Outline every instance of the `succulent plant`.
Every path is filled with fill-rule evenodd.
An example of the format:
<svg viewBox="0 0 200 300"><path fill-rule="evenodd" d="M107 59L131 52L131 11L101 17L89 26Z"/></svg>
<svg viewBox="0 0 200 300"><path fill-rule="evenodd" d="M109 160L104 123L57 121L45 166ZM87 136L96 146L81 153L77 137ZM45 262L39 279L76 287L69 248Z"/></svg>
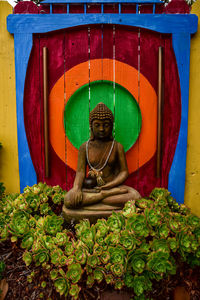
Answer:
<svg viewBox="0 0 200 300"><path fill-rule="evenodd" d="M68 266L68 270L66 274L67 278L73 283L76 283L81 279L82 273L83 272L80 264L78 263L74 263Z"/></svg>

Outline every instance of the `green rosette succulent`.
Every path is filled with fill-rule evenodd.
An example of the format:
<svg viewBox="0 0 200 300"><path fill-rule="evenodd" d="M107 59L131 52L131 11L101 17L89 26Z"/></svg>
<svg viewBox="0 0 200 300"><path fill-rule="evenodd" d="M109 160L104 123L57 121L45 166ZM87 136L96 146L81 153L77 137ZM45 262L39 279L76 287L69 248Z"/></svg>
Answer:
<svg viewBox="0 0 200 300"><path fill-rule="evenodd" d="M133 277L132 272L127 272L126 274L125 272L124 281L125 285L129 288L133 288L134 279L134 275Z"/></svg>
<svg viewBox="0 0 200 300"><path fill-rule="evenodd" d="M68 292L68 284L66 279L62 277L57 278L54 282L54 285L56 289L56 290L61 296L63 295L67 296Z"/></svg>
<svg viewBox="0 0 200 300"><path fill-rule="evenodd" d="M173 218L170 219L168 225L169 223L169 227L173 233L176 233L180 231L181 229L181 224Z"/></svg>
<svg viewBox="0 0 200 300"><path fill-rule="evenodd" d="M178 242L174 236L173 238L169 238L168 237L167 242L170 248L173 252L176 252L178 248Z"/></svg>
<svg viewBox="0 0 200 300"><path fill-rule="evenodd" d="M138 243L138 240L128 231L126 230L121 232L120 240L119 241L122 246L127 250L130 250L135 249Z"/></svg>
<svg viewBox="0 0 200 300"><path fill-rule="evenodd" d="M168 240L162 239L153 239L153 241L151 243L151 249L154 251L160 251L164 252L169 253L170 251L167 241Z"/></svg>
<svg viewBox="0 0 200 300"><path fill-rule="evenodd" d="M136 236L141 237L147 237L149 234L149 230L147 226L146 219L144 215L137 215L130 217L127 221L126 229L131 232L135 234Z"/></svg>
<svg viewBox="0 0 200 300"><path fill-rule="evenodd" d="M139 249L137 249L137 251L136 249L132 255L131 255L129 259L130 263L131 266L134 272L137 273L141 274L145 268L145 267L147 260L147 253Z"/></svg>
<svg viewBox="0 0 200 300"><path fill-rule="evenodd" d="M105 245L105 241L104 237L100 237L102 236L98 237L96 235L96 243L100 245L101 246Z"/></svg>
<svg viewBox="0 0 200 300"><path fill-rule="evenodd" d="M69 295L73 297L73 299L76 299L74 300L78 299L79 295L79 293L81 289L77 284L73 284L70 286Z"/></svg>
<svg viewBox="0 0 200 300"><path fill-rule="evenodd" d="M66 191L63 191L61 187L58 185L52 187L52 192L54 192L60 194L66 194Z"/></svg>
<svg viewBox="0 0 200 300"><path fill-rule="evenodd" d="M177 233L176 237L179 242L179 247L181 254L182 252L186 252L188 253L192 252L192 248L191 247L192 243L195 238L195 236L191 233L184 230L182 231L178 233Z"/></svg>
<svg viewBox="0 0 200 300"><path fill-rule="evenodd" d="M23 253L23 254L22 258L26 265L27 266L29 266L31 264L32 260L32 256L30 252L26 251Z"/></svg>
<svg viewBox="0 0 200 300"><path fill-rule="evenodd" d="M155 200L164 199L168 199L168 196L170 196L170 192L166 189L162 188L154 188L149 197Z"/></svg>
<svg viewBox="0 0 200 300"><path fill-rule="evenodd" d="M117 263L112 265L111 265L110 269L113 275L118 277L122 277L124 273L124 269L123 265Z"/></svg>
<svg viewBox="0 0 200 300"><path fill-rule="evenodd" d="M94 254L93 255L89 255L87 258L87 264L93 268L95 268L100 262L100 260L98 256Z"/></svg>
<svg viewBox="0 0 200 300"><path fill-rule="evenodd" d="M123 264L125 261L126 255L126 251L122 246L118 245L115 247L109 247L108 249L110 256L110 262L113 264L117 263L119 264Z"/></svg>
<svg viewBox="0 0 200 300"><path fill-rule="evenodd" d="M22 240L21 247L27 249L27 250L31 249L32 246L34 241L34 231L32 228L23 238Z"/></svg>
<svg viewBox="0 0 200 300"><path fill-rule="evenodd" d="M88 254L85 248L82 246L83 247L78 247L80 248L76 249L74 254L75 258L76 261L81 264L85 264L87 259L87 254Z"/></svg>
<svg viewBox="0 0 200 300"><path fill-rule="evenodd" d="M75 226L76 232L77 237L81 237L81 234L86 231L90 229L90 223L88 219L83 219L85 220L80 220L80 222Z"/></svg>
<svg viewBox="0 0 200 300"><path fill-rule="evenodd" d="M33 211L37 211L39 207L40 203L40 197L38 195L29 193L25 195L26 202L28 203L28 207Z"/></svg>
<svg viewBox="0 0 200 300"><path fill-rule="evenodd" d="M4 241L8 238L9 234L8 231L8 227L6 219L4 214L2 213L0 213L0 241Z"/></svg>
<svg viewBox="0 0 200 300"><path fill-rule="evenodd" d="M126 218L128 218L136 214L136 210L135 201L128 201L125 205L122 211L122 215Z"/></svg>
<svg viewBox="0 0 200 300"><path fill-rule="evenodd" d="M66 274L67 278L68 279L73 283L77 283L81 278L83 271L80 264L78 263L72 263L72 264L68 266L68 270Z"/></svg>
<svg viewBox="0 0 200 300"><path fill-rule="evenodd" d="M180 213L184 215L186 215L190 213L189 207L188 209L184 204L181 204L180 207Z"/></svg>
<svg viewBox="0 0 200 300"><path fill-rule="evenodd" d="M196 227L200 226L200 218L194 215L190 214L189 216L188 214L187 221L188 225L192 227Z"/></svg>
<svg viewBox="0 0 200 300"><path fill-rule="evenodd" d="M61 257L65 256L64 255L63 251L60 249L58 248L50 252L50 256L52 264L56 265L60 265L59 264Z"/></svg>
<svg viewBox="0 0 200 300"><path fill-rule="evenodd" d="M42 238L43 243L46 249L47 248L48 250L52 250L56 248L55 241L54 243L54 238L51 236L43 235Z"/></svg>
<svg viewBox="0 0 200 300"><path fill-rule="evenodd" d="M65 250L65 254L69 256L69 255L73 254L75 249L73 245L73 243L68 241L69 242L66 242Z"/></svg>
<svg viewBox="0 0 200 300"><path fill-rule="evenodd" d="M107 284L113 284L114 282L114 278L112 274L105 274L105 280Z"/></svg>
<svg viewBox="0 0 200 300"><path fill-rule="evenodd" d="M35 228L37 223L37 221L34 217L30 217L29 221L29 225L31 228Z"/></svg>
<svg viewBox="0 0 200 300"><path fill-rule="evenodd" d="M94 276L94 274L89 274L87 277L86 284L90 289L93 285L95 281Z"/></svg>
<svg viewBox="0 0 200 300"><path fill-rule="evenodd" d="M46 233L54 236L59 232L62 231L62 225L64 221L62 218L55 215L51 216L47 216L44 221L44 229Z"/></svg>
<svg viewBox="0 0 200 300"><path fill-rule="evenodd" d="M150 244L148 243L146 243L146 241L141 242L143 243L138 243L139 247L140 245L140 250L146 253L149 253L150 251Z"/></svg>
<svg viewBox="0 0 200 300"><path fill-rule="evenodd" d="M98 219L96 224L94 225L96 232L96 239L100 238L101 237L103 238L108 233L109 229L108 224L107 226L107 221L104 219Z"/></svg>
<svg viewBox="0 0 200 300"><path fill-rule="evenodd" d="M56 237L54 239L55 244L59 246L65 246L67 241L69 240L69 238L66 233L60 232L59 231L56 235Z"/></svg>
<svg viewBox="0 0 200 300"><path fill-rule="evenodd" d="M117 232L113 233L111 233L106 236L105 239L105 243L109 246L114 246L118 244L119 244L120 236L121 235Z"/></svg>
<svg viewBox="0 0 200 300"><path fill-rule="evenodd" d="M139 200L138 198L135 202L135 205L140 208L143 209L147 208L151 208L153 204L153 201L149 199L141 198Z"/></svg>
<svg viewBox="0 0 200 300"><path fill-rule="evenodd" d="M51 212L51 208L48 203L42 203L40 206L40 214L43 215L47 215Z"/></svg>
<svg viewBox="0 0 200 300"><path fill-rule="evenodd" d="M109 251L104 251L103 253L102 251L102 255L101 253L100 259L103 264L107 264L110 259L110 255Z"/></svg>
<svg viewBox="0 0 200 300"><path fill-rule="evenodd" d="M19 237L23 237L29 230L29 223L28 221L29 217L27 213L23 211L19 211L19 210L13 214L12 219L9 225L10 229L10 231L14 236Z"/></svg>
<svg viewBox="0 0 200 300"><path fill-rule="evenodd" d="M167 238L170 232L169 228L168 228L167 224L163 223L165 224L160 224L162 225L158 226L157 230L160 237L163 238L161 237L166 238Z"/></svg>
<svg viewBox="0 0 200 300"><path fill-rule="evenodd" d="M59 260L59 265L62 266L66 266L68 262L68 258L64 255L60 257Z"/></svg>
<svg viewBox="0 0 200 300"><path fill-rule="evenodd" d="M62 193L56 193L52 196L52 200L54 204L58 204L57 205L62 203L64 199L64 197Z"/></svg>
<svg viewBox="0 0 200 300"><path fill-rule="evenodd" d="M147 219L149 225L154 226L158 225L160 223L161 217L160 211L156 211L153 209L145 209L144 213Z"/></svg>
<svg viewBox="0 0 200 300"><path fill-rule="evenodd" d="M103 252L103 247L100 245L96 243L95 244L93 248L93 253L99 256L101 256L101 255Z"/></svg>
<svg viewBox="0 0 200 300"><path fill-rule="evenodd" d="M149 280L147 276L141 275L140 276L136 275L135 275L133 279L133 287L132 285L135 294L137 295L135 296L140 296L144 294L145 291L151 290L152 286L152 284L150 280Z"/></svg>
<svg viewBox="0 0 200 300"><path fill-rule="evenodd" d="M45 262L49 261L49 254L48 250L44 249L39 249L35 254L34 252L33 258L35 262L36 266L38 266L44 263Z"/></svg>
<svg viewBox="0 0 200 300"><path fill-rule="evenodd" d="M98 267L94 270L93 275L94 273L94 278L98 283L102 283L101 282L104 278L104 269L102 267Z"/></svg>
<svg viewBox="0 0 200 300"><path fill-rule="evenodd" d="M50 271L50 277L53 281L54 280L58 277L58 270L54 269Z"/></svg>
<svg viewBox="0 0 200 300"><path fill-rule="evenodd" d="M124 284L123 280L120 278L116 279L115 282L114 289L119 290L121 290L123 288Z"/></svg>
<svg viewBox="0 0 200 300"><path fill-rule="evenodd" d="M92 229L88 229L86 230L81 233L80 240L90 249L92 249L94 245L94 237L95 237L94 233Z"/></svg>
<svg viewBox="0 0 200 300"><path fill-rule="evenodd" d="M156 251L158 252L153 252L149 254L148 258L147 267L151 272L160 274L162 276L165 274L169 274L174 275L176 272L176 267L175 262L170 260L169 255L169 253L160 251Z"/></svg>
<svg viewBox="0 0 200 300"><path fill-rule="evenodd" d="M119 232L124 228L125 222L124 218L120 213L112 212L112 215L108 218L107 223L108 226L110 231Z"/></svg>
<svg viewBox="0 0 200 300"><path fill-rule="evenodd" d="M196 227L198 228L195 228L193 232L197 240L200 242L200 226Z"/></svg>

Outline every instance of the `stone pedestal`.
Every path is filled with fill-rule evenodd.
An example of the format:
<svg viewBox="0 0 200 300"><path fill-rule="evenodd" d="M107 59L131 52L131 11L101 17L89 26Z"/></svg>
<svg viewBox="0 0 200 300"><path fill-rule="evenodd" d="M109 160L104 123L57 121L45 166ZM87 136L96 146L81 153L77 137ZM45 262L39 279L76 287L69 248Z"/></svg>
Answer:
<svg viewBox="0 0 200 300"><path fill-rule="evenodd" d="M76 222L78 222L83 219L89 219L90 221L90 223L94 223L98 220L97 219L110 217L109 216L112 214L112 211L118 212L122 209L120 207L112 206L99 203L91 206L86 206L82 208L76 209L67 209L63 204L62 214L64 219L70 223L72 219L73 220Z"/></svg>

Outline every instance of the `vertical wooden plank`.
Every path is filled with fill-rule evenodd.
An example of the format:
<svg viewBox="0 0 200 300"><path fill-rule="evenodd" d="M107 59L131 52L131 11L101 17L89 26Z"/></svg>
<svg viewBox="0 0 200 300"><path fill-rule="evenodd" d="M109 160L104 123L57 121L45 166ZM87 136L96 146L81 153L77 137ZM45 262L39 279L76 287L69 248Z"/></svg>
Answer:
<svg viewBox="0 0 200 300"><path fill-rule="evenodd" d="M32 34L14 34L15 48L15 62L16 84L16 90L17 112L17 118L18 140L18 152L19 162L20 184L20 191L22 192L27 185L31 186L37 183L37 179L34 167L31 158L29 149L25 130L24 119L24 111L23 106L24 90L25 80L27 67L30 54L32 47Z"/></svg>
<svg viewBox="0 0 200 300"><path fill-rule="evenodd" d="M18 161L17 138L17 131L16 108L15 85L15 78L14 55L14 41L13 36L9 34L6 28L6 19L7 15L12 13L12 8L8 2L2 1L0 4L0 46L1 44L0 63L1 68L0 75L0 141L4 147L0 151L0 181L5 183L7 193L14 193L19 192L20 187L19 184L19 170Z"/></svg>
<svg viewBox="0 0 200 300"><path fill-rule="evenodd" d="M161 151L162 143L161 145L162 139L162 71L163 73L162 68L163 68L162 63L162 57L163 51L162 47L159 47L158 54L158 109L157 136L157 163L156 174L157 178L160 178L161 174Z"/></svg>
<svg viewBox="0 0 200 300"><path fill-rule="evenodd" d="M188 147L187 151L186 172L185 202L186 205L191 208L192 212L199 216L200 216L200 207L199 203L200 195L199 185L200 181L200 144L199 131L200 109L199 77L200 61L200 22L198 25L198 33L193 36L191 40L191 48L190 71L190 80L189 103L188 128L188 141L187 143ZM192 7L191 14L197 14L200 18L200 1L197 1Z"/></svg>
<svg viewBox="0 0 200 300"><path fill-rule="evenodd" d="M168 187L171 192L173 197L180 203L184 203L185 178L186 161L187 145L187 139L188 117L188 109L189 87L189 78L190 56L190 33L178 33L172 35L173 47L175 54L179 73L181 92L181 123L180 127L179 136L176 149L173 162L170 171L169 176Z"/></svg>
<svg viewBox="0 0 200 300"><path fill-rule="evenodd" d="M49 139L48 120L48 66L47 68L48 60L48 52L47 47L43 47L43 86L44 84L43 91L44 111L44 137L45 163L45 177L49 178Z"/></svg>

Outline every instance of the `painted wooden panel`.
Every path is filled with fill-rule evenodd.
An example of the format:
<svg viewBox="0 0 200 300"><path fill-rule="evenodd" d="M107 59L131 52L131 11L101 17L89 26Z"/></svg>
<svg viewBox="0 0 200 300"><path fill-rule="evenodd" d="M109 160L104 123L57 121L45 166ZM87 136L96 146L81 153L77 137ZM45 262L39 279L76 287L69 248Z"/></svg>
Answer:
<svg viewBox="0 0 200 300"><path fill-rule="evenodd" d="M6 193L14 193L19 192L19 172L18 161L17 138L16 104L15 91L15 76L14 53L14 41L12 36L7 32L6 27L6 18L8 14L12 13L12 8L7 1L0 1L0 43L1 47L0 54L0 67L1 65L0 74L0 141L3 147L0 150L0 182L4 182L6 189Z"/></svg>
<svg viewBox="0 0 200 300"><path fill-rule="evenodd" d="M15 62L16 84L16 90L17 112L17 118L18 140L19 163L20 185L21 192L28 185L34 185L37 181L35 170L31 159L25 131L24 118L23 100L24 96L24 87L27 67L30 54L32 47L32 34L15 34L14 38L15 46Z"/></svg>
<svg viewBox="0 0 200 300"><path fill-rule="evenodd" d="M7 19L7 28L10 33L39 33L68 28L74 26L94 24L114 24L132 26L144 28L152 30L163 33L172 33L187 32L192 34L196 32L198 19L196 15L169 15L161 14L163 15L155 14L154 15L148 14L85 14L43 14L41 15L9 15Z"/></svg>

